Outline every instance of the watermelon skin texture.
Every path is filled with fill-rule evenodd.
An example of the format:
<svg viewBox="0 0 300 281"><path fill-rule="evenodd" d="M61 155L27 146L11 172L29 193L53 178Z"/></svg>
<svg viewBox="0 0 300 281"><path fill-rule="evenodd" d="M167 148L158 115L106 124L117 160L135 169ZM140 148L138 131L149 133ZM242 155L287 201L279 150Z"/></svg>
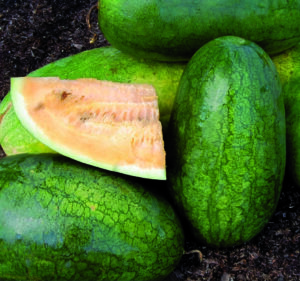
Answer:
<svg viewBox="0 0 300 281"><path fill-rule="evenodd" d="M1 159L0 164L0 276L1 280L41 280L45 281L66 280L79 281L112 280L124 281L141 280L162 280L175 268L183 253L184 236L179 220L170 204L157 194L149 191L145 186L145 182L132 181L129 177L118 175L84 165L56 154L45 154L33 155L19 154Z"/></svg>
<svg viewBox="0 0 300 281"><path fill-rule="evenodd" d="M116 0L98 0L99 7L98 18L99 26L105 37L111 45L134 56L159 60L187 60L204 44L216 38L227 35L233 35L242 37L255 42L265 49L270 54L275 54L294 46L300 41L300 1L267 0L263 1L251 0L237 1L217 0Z"/></svg>
<svg viewBox="0 0 300 281"><path fill-rule="evenodd" d="M287 158L285 178L290 183L300 186L300 43L298 45L272 58L278 72L282 84L286 114L286 131L287 153Z"/></svg>
<svg viewBox="0 0 300 281"><path fill-rule="evenodd" d="M177 207L195 238L213 247L229 247L238 245L249 240L259 233L270 219L277 205L281 191L285 165L285 114L279 78L274 65L270 58L262 49L252 42L233 36L226 36L214 40L199 49L188 64L183 74L175 100L170 122L167 155L167 175L170 191Z"/></svg>
<svg viewBox="0 0 300 281"><path fill-rule="evenodd" d="M28 74L28 76L35 77L58 77L62 79L95 78L101 80L106 80L116 82L131 83L152 84L157 92L160 115L160 120L164 130L167 126L180 78L187 63L167 63L143 60L134 58L110 46L85 51L59 60L44 66ZM36 139L22 126L15 113L12 105L10 93L9 92L0 104L0 143L7 156L22 153L30 153L55 152Z"/></svg>

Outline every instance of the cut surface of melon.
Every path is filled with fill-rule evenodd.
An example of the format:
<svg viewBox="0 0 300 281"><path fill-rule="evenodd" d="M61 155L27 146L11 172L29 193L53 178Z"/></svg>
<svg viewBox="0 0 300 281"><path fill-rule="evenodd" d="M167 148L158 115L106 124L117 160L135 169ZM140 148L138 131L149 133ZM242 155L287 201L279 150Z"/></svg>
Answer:
<svg viewBox="0 0 300 281"><path fill-rule="evenodd" d="M135 176L154 179L166 179L165 156L162 128L159 118L158 102L155 90L151 85L143 84L131 84L97 80L93 79L61 80L54 77L41 78L31 77L11 78L11 92L14 109L19 119L25 128L40 141L57 152L81 162L105 169Z"/></svg>

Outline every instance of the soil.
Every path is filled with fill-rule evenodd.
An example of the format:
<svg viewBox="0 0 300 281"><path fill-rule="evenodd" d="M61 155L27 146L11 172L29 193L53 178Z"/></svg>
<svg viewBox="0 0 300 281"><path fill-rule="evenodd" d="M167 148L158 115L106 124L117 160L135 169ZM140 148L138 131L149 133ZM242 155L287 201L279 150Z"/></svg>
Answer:
<svg viewBox="0 0 300 281"><path fill-rule="evenodd" d="M55 60L90 49L108 45L97 24L97 8L93 9L90 14L91 27L89 29L86 19L89 9L97 2L93 0L75 0L71 1L45 0L0 0L0 101L10 89L10 77L23 76L36 69ZM188 238L185 247L187 252L196 249L202 252L203 256L201 261L197 253L184 254L179 264L166 281L181 281L212 280L224 281L241 280L274 280L278 281L287 280L300 280L300 189L287 182L283 188L277 208L273 216L262 232L249 242L237 247L222 250L209 248ZM3 151L0 157L4 156Z"/></svg>

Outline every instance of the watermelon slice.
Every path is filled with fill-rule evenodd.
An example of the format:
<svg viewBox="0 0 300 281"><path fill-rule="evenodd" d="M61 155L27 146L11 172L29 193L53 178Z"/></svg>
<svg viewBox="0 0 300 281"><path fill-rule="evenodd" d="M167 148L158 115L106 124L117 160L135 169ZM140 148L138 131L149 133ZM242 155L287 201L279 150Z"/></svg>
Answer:
<svg viewBox="0 0 300 281"><path fill-rule="evenodd" d="M105 169L139 177L164 180L166 177L164 144L162 134L162 127L159 119L158 100L154 87L147 84L134 84L104 81L88 78L73 80L62 80L56 77L21 77L11 79L11 92L13 105L18 118L26 129L41 142L61 154L84 163Z"/></svg>

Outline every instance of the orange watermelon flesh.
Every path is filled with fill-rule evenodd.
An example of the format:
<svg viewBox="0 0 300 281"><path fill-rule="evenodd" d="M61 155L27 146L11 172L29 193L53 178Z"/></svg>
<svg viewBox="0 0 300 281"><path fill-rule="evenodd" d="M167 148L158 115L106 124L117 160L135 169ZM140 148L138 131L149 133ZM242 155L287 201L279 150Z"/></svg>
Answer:
<svg viewBox="0 0 300 281"><path fill-rule="evenodd" d="M147 84L132 84L104 81L93 79L62 80L55 78L20 77L11 79L11 92L14 108L19 119L25 128L40 141L57 152L79 161L105 169L135 176L154 179L166 179L165 154L161 124L159 120L158 99L154 87Z"/></svg>

